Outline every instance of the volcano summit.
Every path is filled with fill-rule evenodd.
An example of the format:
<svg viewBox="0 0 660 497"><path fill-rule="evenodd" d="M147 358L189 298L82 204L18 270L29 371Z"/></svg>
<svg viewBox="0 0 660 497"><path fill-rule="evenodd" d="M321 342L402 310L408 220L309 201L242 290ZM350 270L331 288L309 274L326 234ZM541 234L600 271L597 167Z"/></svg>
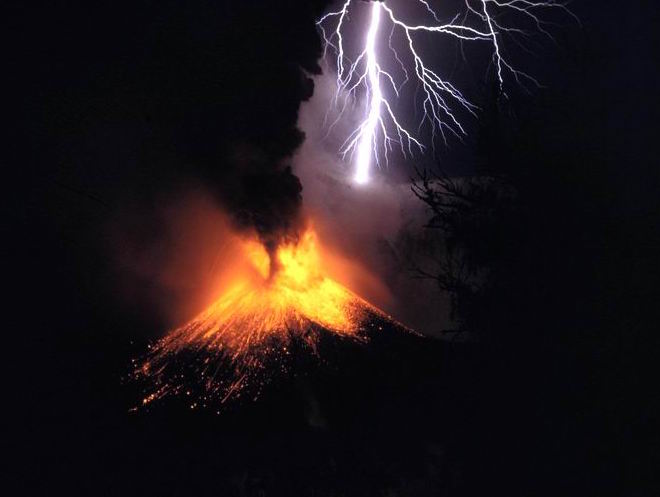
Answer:
<svg viewBox="0 0 660 497"><path fill-rule="evenodd" d="M292 348L308 352L313 356L320 357L318 345L323 336L334 336L340 339L364 342L368 340L370 332L386 323L403 328L385 313L358 296L329 276L319 246L319 240L313 229L309 228L296 241L282 244L271 255L260 242L250 239L242 241L242 252L247 262L231 279L215 302L188 323L174 330L154 345L135 371L136 376L147 380L150 385L142 401L143 406L169 395L185 395L191 398L190 408L204 407L241 397L256 398L273 377L291 370Z"/></svg>

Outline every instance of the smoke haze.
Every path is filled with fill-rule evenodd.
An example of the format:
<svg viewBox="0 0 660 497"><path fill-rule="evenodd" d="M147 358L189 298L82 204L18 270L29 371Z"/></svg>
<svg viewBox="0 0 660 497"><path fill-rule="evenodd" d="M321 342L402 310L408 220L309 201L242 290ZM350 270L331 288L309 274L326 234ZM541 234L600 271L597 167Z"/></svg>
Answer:
<svg viewBox="0 0 660 497"><path fill-rule="evenodd" d="M324 242L335 245L338 251L357 260L380 279L389 290L390 298L386 301L376 299L375 303L391 313L399 320L423 333L438 333L449 325L449 302L432 281L416 279L404 262L397 258L393 249L402 233L418 233L427 219L423 204L411 193L409 181L401 181L401 169L397 170L398 155L393 153L389 165L375 173L367 185L355 185L351 180L353 171L349 160L343 161L338 153L342 137L348 136L347 130L356 123L362 109L358 107L346 112L335 126L329 127L337 118L332 99L337 85L332 75L326 69L323 74L314 77L314 96L300 106L298 125L305 135L305 140L293 156L293 169L303 185L303 208L315 220Z"/></svg>

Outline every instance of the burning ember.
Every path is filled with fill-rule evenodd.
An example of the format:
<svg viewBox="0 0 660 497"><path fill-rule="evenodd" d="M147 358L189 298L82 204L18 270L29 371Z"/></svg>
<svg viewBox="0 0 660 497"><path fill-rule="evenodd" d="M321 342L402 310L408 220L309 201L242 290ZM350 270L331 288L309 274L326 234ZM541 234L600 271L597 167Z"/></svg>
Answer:
<svg viewBox="0 0 660 497"><path fill-rule="evenodd" d="M247 396L255 399L272 375L287 370L293 346L316 352L318 340L323 333L356 340L367 340L362 326L370 316L387 316L327 275L315 231L308 229L296 243L285 243L270 254L262 244L254 240L243 240L241 250L249 263L234 276L216 301L190 322L172 331L152 347L144 361L136 369L136 377L147 379L152 387L142 401L143 405L170 395L185 395L191 398L190 408L202 407L218 400L222 403L234 397Z"/></svg>

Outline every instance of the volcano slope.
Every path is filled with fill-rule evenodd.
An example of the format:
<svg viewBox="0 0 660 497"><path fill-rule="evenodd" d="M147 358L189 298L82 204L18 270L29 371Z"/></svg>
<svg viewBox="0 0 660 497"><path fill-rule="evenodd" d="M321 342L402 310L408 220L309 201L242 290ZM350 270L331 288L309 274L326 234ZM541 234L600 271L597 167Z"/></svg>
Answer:
<svg viewBox="0 0 660 497"><path fill-rule="evenodd" d="M310 228L299 237L270 250L256 238L241 239L230 273L214 302L187 323L171 331L149 347L146 357L136 363L134 377L146 384L140 406L147 407L153 402L172 396L184 397L190 409L214 407L239 399L256 400L272 381L300 370L297 360L309 355L319 361L332 361L333 354L330 337L334 335L337 341L370 342L375 331L394 326L406 333L413 334L376 307L354 293L329 274L327 266L332 264L332 258L322 250L315 232Z"/></svg>
<svg viewBox="0 0 660 497"><path fill-rule="evenodd" d="M461 456L454 454L451 425L460 394L446 378L456 375L456 358L462 354L462 345L436 341L416 335L381 314L373 313L363 322L360 341L320 327L308 330L314 335L314 348L298 330L290 335L286 355L263 365L271 371L267 385L255 399L247 395L226 403L220 409L191 400L203 398L205 390L186 380L190 395L168 396L130 415L126 421L135 434L129 452L135 465L126 460L120 471L147 493L178 495L382 495L386 492L413 492L399 495L432 495L437 489L459 487L455 470ZM179 359L184 362L191 358L185 353ZM198 353L197 364L205 360Z"/></svg>

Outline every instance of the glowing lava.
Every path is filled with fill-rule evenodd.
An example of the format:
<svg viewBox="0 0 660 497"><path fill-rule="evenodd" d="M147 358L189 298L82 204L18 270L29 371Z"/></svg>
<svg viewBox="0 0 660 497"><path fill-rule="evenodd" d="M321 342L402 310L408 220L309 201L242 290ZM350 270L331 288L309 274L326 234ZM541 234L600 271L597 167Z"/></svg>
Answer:
<svg viewBox="0 0 660 497"><path fill-rule="evenodd" d="M143 364L136 369L136 376L149 378L154 388L143 398L143 405L167 395L184 394L194 398L191 408L210 403L215 399L224 401L243 392L256 397L272 372L286 368L286 359L292 343L315 351L319 333L326 332L362 341L361 325L368 316L386 315L325 274L317 235L309 228L297 242L283 244L271 256L260 242L252 240L243 241L243 251L250 263L249 269L237 275L215 302L190 322L171 332L153 347ZM201 386L202 393L191 394Z"/></svg>

